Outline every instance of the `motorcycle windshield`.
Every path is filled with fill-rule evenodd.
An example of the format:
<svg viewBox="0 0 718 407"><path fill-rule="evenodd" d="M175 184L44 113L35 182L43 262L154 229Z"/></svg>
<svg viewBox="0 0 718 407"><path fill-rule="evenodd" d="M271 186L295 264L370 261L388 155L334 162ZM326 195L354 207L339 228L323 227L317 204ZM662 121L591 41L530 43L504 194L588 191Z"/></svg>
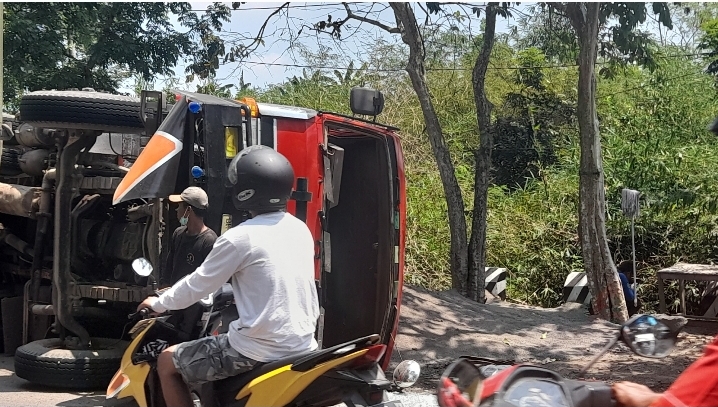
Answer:
<svg viewBox="0 0 718 407"><path fill-rule="evenodd" d="M188 109L186 97L182 97L177 102L132 166L115 191L113 198L113 205L126 201L139 198L148 199L166 197L173 193L179 166L185 131L186 118Z"/></svg>

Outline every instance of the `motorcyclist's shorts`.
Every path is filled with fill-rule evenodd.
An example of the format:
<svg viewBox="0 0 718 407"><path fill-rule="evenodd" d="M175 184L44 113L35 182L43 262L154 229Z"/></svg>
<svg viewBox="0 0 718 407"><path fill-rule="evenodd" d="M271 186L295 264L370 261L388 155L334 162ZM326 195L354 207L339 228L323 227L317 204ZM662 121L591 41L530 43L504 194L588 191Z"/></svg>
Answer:
<svg viewBox="0 0 718 407"><path fill-rule="evenodd" d="M197 340L182 343L178 345L173 355L173 362L175 367L187 383L198 384L224 379L233 376L252 370L258 362L244 356L231 347L229 343L227 333L218 335L205 337Z"/></svg>

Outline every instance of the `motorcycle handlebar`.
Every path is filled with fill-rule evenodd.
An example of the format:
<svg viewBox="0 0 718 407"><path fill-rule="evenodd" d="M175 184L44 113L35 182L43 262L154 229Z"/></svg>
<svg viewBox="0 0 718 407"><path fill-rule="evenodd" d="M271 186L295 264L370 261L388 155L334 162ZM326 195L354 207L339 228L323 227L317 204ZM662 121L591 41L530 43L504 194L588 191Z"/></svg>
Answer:
<svg viewBox="0 0 718 407"><path fill-rule="evenodd" d="M148 308L144 308L139 311L132 313L128 315L128 319L132 320L133 319L142 319L149 315L150 311L150 309Z"/></svg>
<svg viewBox="0 0 718 407"><path fill-rule="evenodd" d="M612 407L616 407L617 403L613 396L612 386L607 383L599 381L569 380L565 380L564 383L568 388L570 393L570 398L574 401L575 405L598 407L599 406Z"/></svg>

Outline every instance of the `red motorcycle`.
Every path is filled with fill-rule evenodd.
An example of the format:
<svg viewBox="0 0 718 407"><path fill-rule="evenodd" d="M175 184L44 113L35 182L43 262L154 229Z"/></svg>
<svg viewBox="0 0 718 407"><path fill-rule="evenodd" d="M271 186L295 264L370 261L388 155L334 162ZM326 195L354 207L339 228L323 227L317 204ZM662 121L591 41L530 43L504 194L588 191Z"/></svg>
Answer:
<svg viewBox="0 0 718 407"><path fill-rule="evenodd" d="M462 357L447 367L439 381L437 394L438 404L443 407L612 407L617 405L612 396L611 386L603 382L575 380L568 379L551 370L526 364L510 365L501 365L488 359L467 357ZM640 356L651 358L662 358L668 356L676 343L680 329L673 331L664 323L650 315L635 315L620 328L618 333L579 373L580 378L598 360L620 340L626 344L632 351Z"/></svg>

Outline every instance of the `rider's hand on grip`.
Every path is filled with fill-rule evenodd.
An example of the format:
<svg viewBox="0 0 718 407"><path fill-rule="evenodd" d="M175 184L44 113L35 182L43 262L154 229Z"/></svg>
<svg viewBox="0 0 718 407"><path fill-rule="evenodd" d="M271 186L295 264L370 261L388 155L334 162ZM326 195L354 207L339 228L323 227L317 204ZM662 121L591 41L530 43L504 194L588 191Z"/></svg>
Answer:
<svg viewBox="0 0 718 407"><path fill-rule="evenodd" d="M133 319L140 319L144 318L149 314L151 310L148 308L144 308L136 312L132 313L128 315L128 319L132 320Z"/></svg>
<svg viewBox="0 0 718 407"><path fill-rule="evenodd" d="M460 390L456 384L448 378L443 378L444 383L438 394L438 404L442 407L471 407L472 403L467 398L462 395Z"/></svg>

